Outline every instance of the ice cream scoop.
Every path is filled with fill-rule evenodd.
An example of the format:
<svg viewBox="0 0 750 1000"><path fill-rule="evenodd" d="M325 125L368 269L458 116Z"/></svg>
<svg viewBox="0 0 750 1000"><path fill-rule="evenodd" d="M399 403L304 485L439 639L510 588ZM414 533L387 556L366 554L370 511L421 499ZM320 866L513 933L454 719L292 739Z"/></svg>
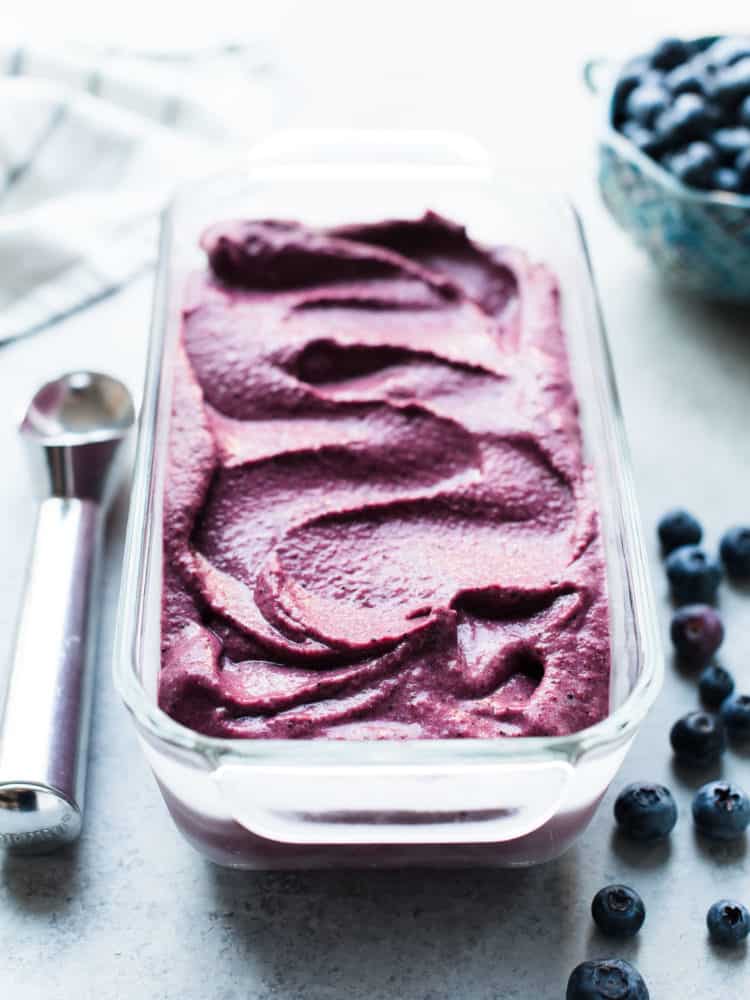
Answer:
<svg viewBox="0 0 750 1000"><path fill-rule="evenodd" d="M98 568L102 523L115 480L116 458L135 418L133 402L127 388L111 376L78 370L46 384L34 395L20 427L38 476L39 509L34 541L0 723L0 843L14 850L32 853L48 851L76 839L81 829L92 691Z"/></svg>

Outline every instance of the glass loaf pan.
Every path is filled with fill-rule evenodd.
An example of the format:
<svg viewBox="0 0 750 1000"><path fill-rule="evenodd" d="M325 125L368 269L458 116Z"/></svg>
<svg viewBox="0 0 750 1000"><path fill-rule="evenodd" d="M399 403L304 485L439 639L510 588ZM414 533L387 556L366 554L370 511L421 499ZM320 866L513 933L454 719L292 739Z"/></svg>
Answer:
<svg viewBox="0 0 750 1000"><path fill-rule="evenodd" d="M249 868L284 868L400 866L519 865L541 862L561 854L587 825L659 689L662 665L650 585L623 436L619 405L581 228L571 205L557 196L524 191L497 178L481 148L466 138L442 133L378 133L300 132L278 134L259 147L238 170L191 185L178 195L165 213L115 646L115 678L174 821L190 843L216 863ZM197 239L206 224L231 217L283 217L321 225L419 215L429 207L463 223L482 242L516 244L551 267L559 279L572 374L580 402L585 449L597 481L610 595L612 650L611 713L603 722L567 737L361 742L326 741L226 740L204 737L171 720L157 705L162 565L161 522L171 384L170 360L176 339L185 273L202 262Z"/></svg>

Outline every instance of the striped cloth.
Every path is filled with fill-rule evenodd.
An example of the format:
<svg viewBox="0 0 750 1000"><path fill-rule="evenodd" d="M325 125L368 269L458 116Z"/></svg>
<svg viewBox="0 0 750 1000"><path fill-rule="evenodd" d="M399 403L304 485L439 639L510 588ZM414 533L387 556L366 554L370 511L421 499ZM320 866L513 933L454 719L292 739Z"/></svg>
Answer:
<svg viewBox="0 0 750 1000"><path fill-rule="evenodd" d="M0 48L0 344L39 330L121 287L151 264L156 250L156 215L176 184L214 169L272 126L274 88L272 68L262 54L247 47L227 47L212 52L163 56L79 49L62 52Z"/></svg>

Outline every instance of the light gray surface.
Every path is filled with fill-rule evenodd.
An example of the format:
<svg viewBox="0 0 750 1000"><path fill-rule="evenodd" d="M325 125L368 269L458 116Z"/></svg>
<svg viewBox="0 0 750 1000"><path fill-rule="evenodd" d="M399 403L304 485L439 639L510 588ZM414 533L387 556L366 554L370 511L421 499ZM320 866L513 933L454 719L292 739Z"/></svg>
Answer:
<svg viewBox="0 0 750 1000"><path fill-rule="evenodd" d="M738 991L750 974L744 950L726 956L707 944L703 919L709 903L723 895L750 896L745 844L707 849L693 837L689 813L690 789L708 777L673 773L667 741L670 721L695 703L694 683L670 665L665 690L617 780L662 779L674 788L682 812L679 825L668 845L636 850L612 836L611 805L614 789L579 844L560 861L526 872L251 874L215 869L193 853L174 831L113 689L109 661L125 510L122 496L112 516L86 827L79 846L53 858L3 860L0 890L0 936L6 956L2 995L17 1000L235 1000L344 1000L427 1000L511 998L550 1000L562 997L569 970L587 956L617 955L637 961L656 999L706 1000ZM503 56L490 63L489 25L475 24L476 69L461 83L418 72L401 46L386 70L376 62L383 46L359 43L368 76L343 95L322 51L302 62L303 40L315 27L301 9L289 37L301 77L316 79L294 119L305 124L440 125L475 132L499 157L526 156L548 183L572 187L585 216L613 348L664 625L668 622L664 586L652 540L654 519L669 505L683 501L704 518L713 544L724 525L749 518L748 414L750 378L750 313L700 305L666 292L600 209L591 181L590 112L575 76L581 56L602 46L605 33L571 44L555 64L565 115L548 119L545 140L531 127L524 134L528 152L518 152L519 84L529 122L552 100L506 42L501 22L491 26ZM0 355L0 450L3 472L0 482L0 663L7 660L32 521L28 481L12 423L37 384L62 369L83 366L107 369L139 388L149 306L149 283L145 279L120 296ZM640 937L632 943L612 945L592 932L588 909L594 890L612 879L630 882L644 895L649 916ZM726 589L722 598L729 630L724 659L750 690L750 599ZM750 787L750 762L730 753L723 770ZM623 27L626 36L658 34L661 26L644 15ZM538 41L532 9L519 48L532 53ZM433 66L437 56L423 51L424 67ZM448 44L452 25L444 23L442 44ZM500 128L510 115L516 131ZM472 52L461 50L467 72Z"/></svg>

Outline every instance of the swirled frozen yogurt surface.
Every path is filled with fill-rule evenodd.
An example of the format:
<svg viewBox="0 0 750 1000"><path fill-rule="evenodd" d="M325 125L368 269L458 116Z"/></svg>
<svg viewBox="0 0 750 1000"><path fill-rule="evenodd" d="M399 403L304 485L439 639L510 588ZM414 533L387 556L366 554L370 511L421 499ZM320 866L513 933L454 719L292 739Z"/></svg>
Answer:
<svg viewBox="0 0 750 1000"><path fill-rule="evenodd" d="M570 379L555 277L517 249L480 247L461 227L430 212L424 218L321 230L283 221L233 221L214 225L201 238L208 266L189 279L175 361L163 523L164 567L160 704L174 719L205 734L229 737L376 739L520 736L571 733L606 716L609 698L609 622L603 557L592 477L583 460L577 403Z"/></svg>

